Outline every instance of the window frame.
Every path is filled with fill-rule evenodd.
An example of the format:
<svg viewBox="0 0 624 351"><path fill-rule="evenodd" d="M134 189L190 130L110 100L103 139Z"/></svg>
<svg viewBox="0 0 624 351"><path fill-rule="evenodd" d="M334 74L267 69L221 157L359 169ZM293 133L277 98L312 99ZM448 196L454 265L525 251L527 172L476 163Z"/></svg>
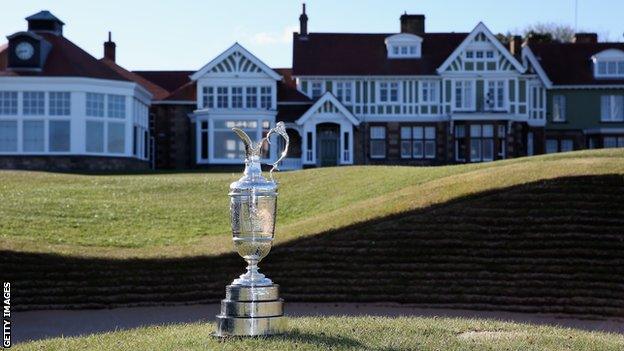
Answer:
<svg viewBox="0 0 624 351"><path fill-rule="evenodd" d="M611 94L609 95L601 95L600 108L601 109L600 116L600 121L609 123L618 122L624 122L624 95L619 95ZM606 115L605 106L604 101L608 101L608 115ZM619 110L617 110L617 104L619 101ZM619 112L619 117L617 116L617 112Z"/></svg>
<svg viewBox="0 0 624 351"><path fill-rule="evenodd" d="M566 122L567 118L566 117L566 96L562 94L554 94L552 102L552 121L557 123Z"/></svg>
<svg viewBox="0 0 624 351"><path fill-rule="evenodd" d="M369 129L369 155L371 159L385 159L387 156L387 127L383 125L371 125ZM381 141L380 145L383 145L383 154L373 154L373 142L380 143ZM383 137L375 136L372 130L383 130Z"/></svg>

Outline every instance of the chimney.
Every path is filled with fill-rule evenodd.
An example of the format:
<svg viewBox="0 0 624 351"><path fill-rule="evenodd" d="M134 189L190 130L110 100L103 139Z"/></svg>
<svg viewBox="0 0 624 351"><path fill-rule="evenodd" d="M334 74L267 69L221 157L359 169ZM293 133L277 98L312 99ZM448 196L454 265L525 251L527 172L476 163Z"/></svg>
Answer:
<svg viewBox="0 0 624 351"><path fill-rule="evenodd" d="M573 43L597 43L598 41L597 33L575 33L573 40Z"/></svg>
<svg viewBox="0 0 624 351"><path fill-rule="evenodd" d="M521 36L515 35L510 38L509 45L509 50L513 56L519 56L521 52L522 38Z"/></svg>
<svg viewBox="0 0 624 351"><path fill-rule="evenodd" d="M400 17L401 27L401 33L409 33L421 36L425 33L425 15L410 15L405 13Z"/></svg>
<svg viewBox="0 0 624 351"><path fill-rule="evenodd" d="M108 41L104 43L104 58L108 59L114 62L115 62L116 56L116 44L111 39L111 33L109 30L108 35Z"/></svg>
<svg viewBox="0 0 624 351"><path fill-rule="evenodd" d="M299 18L300 24L300 30L299 34L302 36L307 36L308 32L307 27L308 17L306 14L306 7L305 3L303 3L302 8L303 8L302 13Z"/></svg>

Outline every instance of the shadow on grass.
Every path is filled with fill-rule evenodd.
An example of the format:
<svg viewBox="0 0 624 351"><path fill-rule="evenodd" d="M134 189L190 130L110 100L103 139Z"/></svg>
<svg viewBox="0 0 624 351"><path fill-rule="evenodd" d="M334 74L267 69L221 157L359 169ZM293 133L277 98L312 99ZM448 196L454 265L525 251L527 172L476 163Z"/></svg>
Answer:
<svg viewBox="0 0 624 351"><path fill-rule="evenodd" d="M365 346L362 343L352 338L341 336L334 336L328 335L322 332L316 333L308 333L295 329L283 334L270 337L272 340L281 341L285 341L289 343L289 345L295 344L308 344L316 346L319 350L331 348L361 348Z"/></svg>
<svg viewBox="0 0 624 351"><path fill-rule="evenodd" d="M262 263L262 271L282 286L282 295L287 301L318 302L393 302L462 309L498 310L607 316L624 314L624 209L624 179L620 174L553 179L483 193L442 204L346 227L278 245ZM168 259L114 259L69 257L52 254L35 254L0 250L1 277L12 284L14 310L27 310L160 305L218 302L224 295L224 286L244 270L244 261L235 254Z"/></svg>

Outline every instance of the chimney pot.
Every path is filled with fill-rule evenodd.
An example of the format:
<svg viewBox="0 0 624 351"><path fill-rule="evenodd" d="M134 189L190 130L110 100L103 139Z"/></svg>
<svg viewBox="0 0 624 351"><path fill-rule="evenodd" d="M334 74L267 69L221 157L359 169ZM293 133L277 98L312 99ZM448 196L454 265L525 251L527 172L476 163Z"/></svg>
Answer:
<svg viewBox="0 0 624 351"><path fill-rule="evenodd" d="M308 32L307 27L308 17L306 13L306 5L304 2L302 5L302 13L299 18L300 24L300 30L299 32L300 36L307 36Z"/></svg>
<svg viewBox="0 0 624 351"><path fill-rule="evenodd" d="M108 41L104 42L104 57L114 62L115 62L116 58L116 46L115 42L112 41L112 36L110 30L108 33Z"/></svg>

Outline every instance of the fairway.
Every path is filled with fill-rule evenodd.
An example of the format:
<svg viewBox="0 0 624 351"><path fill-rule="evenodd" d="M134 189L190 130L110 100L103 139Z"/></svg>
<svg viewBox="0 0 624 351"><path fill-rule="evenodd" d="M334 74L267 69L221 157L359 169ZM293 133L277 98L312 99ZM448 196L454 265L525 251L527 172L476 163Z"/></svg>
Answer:
<svg viewBox="0 0 624 351"><path fill-rule="evenodd" d="M240 174L218 173L160 173L141 175L86 175L12 171L0 171L0 239L4 248L18 251L43 252L110 257L176 257L200 254L220 254L231 250L227 195L228 185ZM316 234L348 225L441 203L477 193L539 180L579 175L624 174L624 152L620 150L595 150L533 157L482 164L433 167L365 166L315 169L281 173L276 176L280 183L279 212L276 235L278 242Z"/></svg>
<svg viewBox="0 0 624 351"><path fill-rule="evenodd" d="M470 319L432 318L330 317L326 318L290 318L290 332L284 335L267 338L236 338L221 340L213 338L214 324L202 323L152 327L73 338L61 338L15 345L15 351L40 350L126 350L130 351L149 350L332 350L446 350L486 350L551 351L560 350L615 351L624 349L624 336L616 334L580 331L572 329Z"/></svg>

